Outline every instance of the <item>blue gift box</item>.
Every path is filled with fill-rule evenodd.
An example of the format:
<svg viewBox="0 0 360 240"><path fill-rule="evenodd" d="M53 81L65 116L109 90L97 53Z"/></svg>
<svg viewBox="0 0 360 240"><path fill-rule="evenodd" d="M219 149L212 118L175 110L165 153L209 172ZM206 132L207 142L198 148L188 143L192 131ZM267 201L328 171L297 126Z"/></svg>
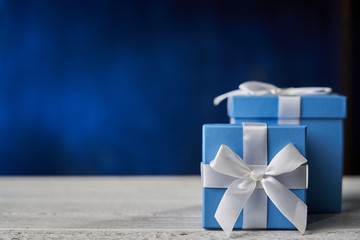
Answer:
<svg viewBox="0 0 360 240"><path fill-rule="evenodd" d="M341 211L341 196L343 165L343 120L346 116L346 96L332 94L315 96L311 95L301 97L300 125L307 125L307 156L309 168L309 182L307 200L309 212L331 212L335 213ZM264 122L268 124L277 124L278 106L278 96L237 96L228 98L228 114L231 119L230 123L255 122Z"/></svg>
<svg viewBox="0 0 360 240"><path fill-rule="evenodd" d="M243 156L243 129L242 125L228 124L204 124L203 129L202 164L209 164L214 158L220 146L224 143L240 156ZM305 148L306 126L268 126L267 135L267 144L268 162L285 146L290 143L294 144L294 145L303 156L305 156ZM226 190L226 188L213 188L203 187L203 228L218 229L220 227L214 216L215 213L220 201ZM288 221L268 198L267 205L267 229L295 229L294 225ZM290 189L293 193L299 197L302 201L306 202L306 189ZM243 213L241 213L235 224L234 228L242 228ZM308 181L304 178L304 182Z"/></svg>

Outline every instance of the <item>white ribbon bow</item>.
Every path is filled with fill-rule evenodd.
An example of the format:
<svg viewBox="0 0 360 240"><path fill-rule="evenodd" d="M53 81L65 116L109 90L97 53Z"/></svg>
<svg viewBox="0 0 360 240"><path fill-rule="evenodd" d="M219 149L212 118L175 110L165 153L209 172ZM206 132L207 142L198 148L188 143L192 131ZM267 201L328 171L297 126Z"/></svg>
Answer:
<svg viewBox="0 0 360 240"><path fill-rule="evenodd" d="M228 98L233 96L244 95L253 95L257 96L262 95L285 95L289 96L310 95L322 95L330 93L333 89L326 87L312 87L290 88L279 88L274 85L262 82L254 81L248 81L239 85L239 89L228 92L219 96L214 99L214 105L218 105L219 103Z"/></svg>
<svg viewBox="0 0 360 240"><path fill-rule="evenodd" d="M298 168L307 161L299 152L293 144L289 144L279 151L264 170L253 170L233 151L227 145L221 145L214 160L210 163L211 168L222 174L238 178L231 183L222 198L215 213L215 218L221 227L229 237L238 218L247 201L254 191L257 184L261 184L265 192L269 198L279 210L300 232L304 234L306 228L307 218L307 207L305 203L301 201L298 197L277 180L273 177L286 173L291 172Z"/></svg>

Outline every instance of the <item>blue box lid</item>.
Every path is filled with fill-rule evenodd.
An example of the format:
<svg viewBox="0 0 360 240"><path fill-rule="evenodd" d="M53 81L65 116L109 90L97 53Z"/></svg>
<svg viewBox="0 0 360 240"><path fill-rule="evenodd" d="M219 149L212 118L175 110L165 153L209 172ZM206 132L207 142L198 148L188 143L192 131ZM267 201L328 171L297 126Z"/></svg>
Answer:
<svg viewBox="0 0 360 240"><path fill-rule="evenodd" d="M225 144L238 154L243 157L243 126L240 124L203 124L203 132L202 159L203 163L208 164L215 156L221 144ZM297 148L302 155L306 157L305 147L306 131L307 127L302 125L267 125L267 137L268 141L267 145L268 157L268 162L284 147L291 142Z"/></svg>
<svg viewBox="0 0 360 240"><path fill-rule="evenodd" d="M273 96L236 96L228 98L228 116L235 118L277 118L278 112L278 96L271 95ZM346 97L341 95L332 94L330 95L309 95L301 96L301 118L346 118Z"/></svg>

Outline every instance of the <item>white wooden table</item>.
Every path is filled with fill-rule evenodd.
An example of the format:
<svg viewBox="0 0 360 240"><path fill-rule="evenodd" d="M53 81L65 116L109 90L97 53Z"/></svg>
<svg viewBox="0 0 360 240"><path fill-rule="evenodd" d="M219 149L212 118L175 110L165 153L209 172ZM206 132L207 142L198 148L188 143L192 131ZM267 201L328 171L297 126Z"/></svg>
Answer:
<svg viewBox="0 0 360 240"><path fill-rule="evenodd" d="M223 231L212 231L204 230L201 226L201 186L199 177L39 177L23 177L19 178L1 177L0 182L0 239L119 239L226 239ZM304 237L296 231L234 231L233 239L360 239L360 177L345 177L343 195L343 214L310 215L307 233Z"/></svg>

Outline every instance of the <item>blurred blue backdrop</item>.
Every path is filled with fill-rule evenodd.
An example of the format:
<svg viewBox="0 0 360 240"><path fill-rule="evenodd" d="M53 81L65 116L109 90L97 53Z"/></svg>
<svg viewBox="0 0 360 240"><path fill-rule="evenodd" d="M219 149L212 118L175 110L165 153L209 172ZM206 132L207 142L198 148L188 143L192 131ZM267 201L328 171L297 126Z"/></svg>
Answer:
<svg viewBox="0 0 360 240"><path fill-rule="evenodd" d="M34 1L2 0L0 7L0 175L21 174L37 175L64 174L86 175L95 174L198 174L201 155L201 127L203 123L228 122L225 103L218 107L212 105L213 98L222 93L237 88L238 84L247 80L267 81L282 87L293 86L329 86L340 91L339 1L187 1L181 0L163 1Z"/></svg>

